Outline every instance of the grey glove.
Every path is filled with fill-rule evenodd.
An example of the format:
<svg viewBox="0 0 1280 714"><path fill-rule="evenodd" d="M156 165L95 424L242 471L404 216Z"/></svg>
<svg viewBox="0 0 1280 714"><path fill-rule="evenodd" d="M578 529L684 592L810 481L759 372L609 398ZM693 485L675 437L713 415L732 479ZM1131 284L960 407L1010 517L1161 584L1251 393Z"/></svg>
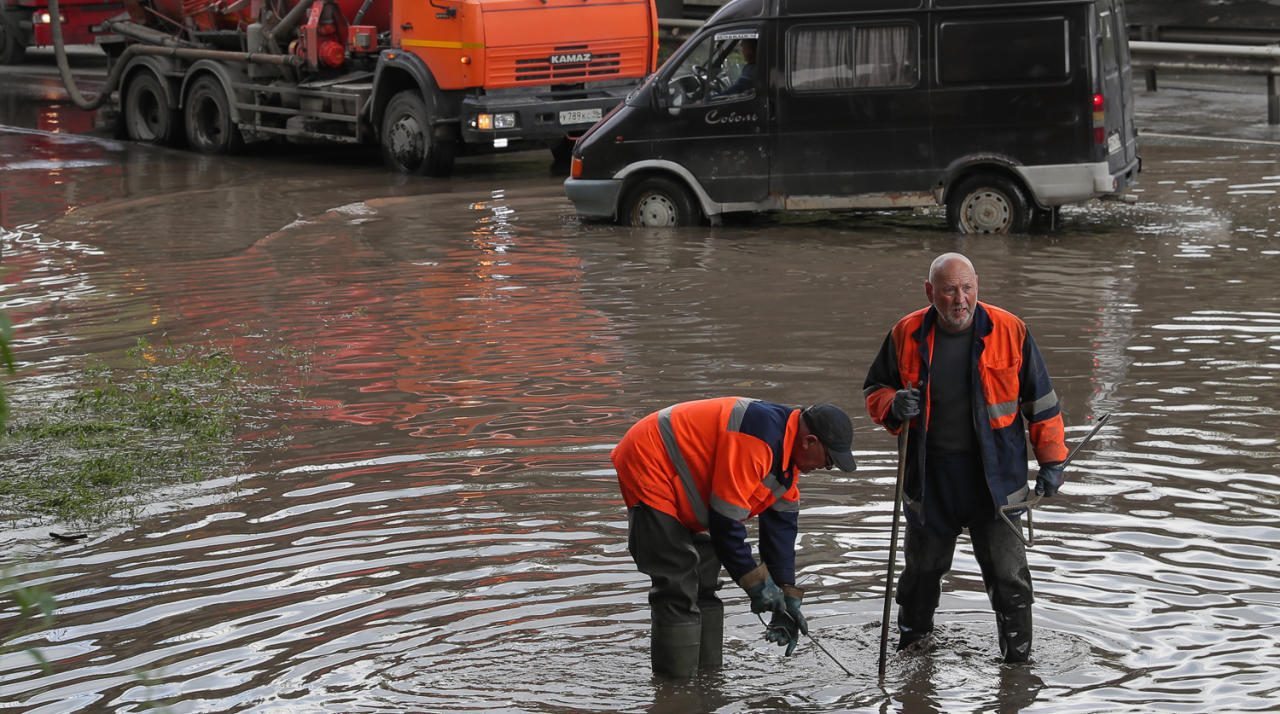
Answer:
<svg viewBox="0 0 1280 714"><path fill-rule="evenodd" d="M1035 490L1037 494L1047 497L1053 496L1064 482L1064 468L1061 462L1041 465L1037 478Z"/></svg>
<svg viewBox="0 0 1280 714"><path fill-rule="evenodd" d="M896 391L890 409L891 413L900 423L904 423L920 414L920 390L912 386Z"/></svg>

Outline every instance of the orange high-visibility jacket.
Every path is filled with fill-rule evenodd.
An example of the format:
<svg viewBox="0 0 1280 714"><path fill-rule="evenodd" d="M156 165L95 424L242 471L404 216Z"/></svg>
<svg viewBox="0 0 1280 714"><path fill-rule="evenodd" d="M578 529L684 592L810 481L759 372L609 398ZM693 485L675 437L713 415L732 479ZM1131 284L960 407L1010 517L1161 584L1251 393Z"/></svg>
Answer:
<svg viewBox="0 0 1280 714"><path fill-rule="evenodd" d="M625 503L629 508L642 503L677 519L692 532L709 531L718 557L735 581L757 566L745 541L744 520L760 515L760 551L776 582L787 584L794 583L794 539L797 528L799 491L791 451L799 425L800 409L742 397L724 397L677 404L643 418L629 430L611 454Z"/></svg>
<svg viewBox="0 0 1280 714"><path fill-rule="evenodd" d="M1026 442L1029 436L1037 461L1043 465L1065 460L1064 427L1059 401L1038 348L1022 320L1000 308L979 301L974 312L975 343L971 366L971 382L975 395L974 418L986 479L995 506L1024 501L1028 494ZM924 469L926 433L929 425L928 381L937 317L936 309L928 307L903 317L888 334L863 383L868 416L895 434L903 427L890 414L895 391L924 382L921 416L911 420L904 489L909 517L929 495L924 492Z"/></svg>

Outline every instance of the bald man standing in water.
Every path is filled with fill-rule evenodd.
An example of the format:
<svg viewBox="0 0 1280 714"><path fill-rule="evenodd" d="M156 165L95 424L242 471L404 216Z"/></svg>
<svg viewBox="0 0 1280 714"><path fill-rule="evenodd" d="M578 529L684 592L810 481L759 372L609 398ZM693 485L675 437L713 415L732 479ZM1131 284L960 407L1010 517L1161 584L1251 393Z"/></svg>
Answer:
<svg viewBox="0 0 1280 714"><path fill-rule="evenodd" d="M1026 445L1028 432L1040 468L1035 491L1051 497L1063 483L1062 463L1067 457L1060 405L1040 353L1024 322L1005 310L978 301L978 279L971 261L959 253L946 253L933 260L924 287L929 306L903 317L886 337L863 382L869 416L893 434L908 429L904 499L906 516L905 565L897 587L899 650L924 645L933 629L943 576L950 570L957 536L967 528L997 622L1000 651L1006 663L1027 662L1032 646L1032 585L1023 542L998 516L998 507L1025 502L1029 494Z"/></svg>

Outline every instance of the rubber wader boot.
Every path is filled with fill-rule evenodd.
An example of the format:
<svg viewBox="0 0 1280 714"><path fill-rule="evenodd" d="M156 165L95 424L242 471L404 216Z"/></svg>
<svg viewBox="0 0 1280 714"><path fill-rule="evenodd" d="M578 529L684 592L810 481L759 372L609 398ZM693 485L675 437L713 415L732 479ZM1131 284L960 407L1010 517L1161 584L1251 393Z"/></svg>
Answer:
<svg viewBox="0 0 1280 714"><path fill-rule="evenodd" d="M652 667L655 674L676 678L688 678L694 675L698 667L702 626L700 623L675 625L652 625L651 657Z"/></svg>
<svg viewBox="0 0 1280 714"><path fill-rule="evenodd" d="M717 602L713 604L700 604L701 618L701 640L698 665L702 669L720 669L723 664L723 646L724 608L722 603Z"/></svg>
<svg viewBox="0 0 1280 714"><path fill-rule="evenodd" d="M900 608L898 612L898 622L899 638L897 650L902 651L921 643L927 644L926 640L933 632L932 614L927 618L920 617L914 618Z"/></svg>
<svg viewBox="0 0 1280 714"><path fill-rule="evenodd" d="M1027 662L1030 657L1032 642L1032 617L1030 607L1023 607L1008 615L996 612L1000 651L1005 663L1014 664Z"/></svg>

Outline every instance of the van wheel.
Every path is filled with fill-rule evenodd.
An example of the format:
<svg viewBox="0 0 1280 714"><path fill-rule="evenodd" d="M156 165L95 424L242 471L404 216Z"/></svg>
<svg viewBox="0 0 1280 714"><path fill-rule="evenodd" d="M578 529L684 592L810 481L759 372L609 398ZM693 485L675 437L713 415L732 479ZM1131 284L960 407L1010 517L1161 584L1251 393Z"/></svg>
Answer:
<svg viewBox="0 0 1280 714"><path fill-rule="evenodd" d="M212 75L205 75L196 79L188 90L184 107L185 128L190 146L201 153L212 154L230 154L239 149L244 141L231 115L230 103L220 81Z"/></svg>
<svg viewBox="0 0 1280 714"><path fill-rule="evenodd" d="M384 160L391 167L403 173L445 177L451 174L454 166L456 147L454 143L436 136L431 123L432 114L427 102L418 91L407 90L394 95L386 107L382 120L381 143Z"/></svg>
<svg viewBox="0 0 1280 714"><path fill-rule="evenodd" d="M700 217L700 213L695 206L691 194L674 180L663 177L652 177L640 181L629 194L621 215L627 225L639 227L682 227L695 225Z"/></svg>
<svg viewBox="0 0 1280 714"><path fill-rule="evenodd" d="M964 180L950 192L946 210L948 223L952 230L961 233L1026 233L1031 216L1028 202L1023 192L1012 180L998 174L980 174Z"/></svg>
<svg viewBox="0 0 1280 714"><path fill-rule="evenodd" d="M143 72L130 82L125 90L123 108L123 120L128 138L135 141L151 143L165 146L174 144L179 132L181 120L178 113L169 107L166 94L160 80L148 72Z"/></svg>

